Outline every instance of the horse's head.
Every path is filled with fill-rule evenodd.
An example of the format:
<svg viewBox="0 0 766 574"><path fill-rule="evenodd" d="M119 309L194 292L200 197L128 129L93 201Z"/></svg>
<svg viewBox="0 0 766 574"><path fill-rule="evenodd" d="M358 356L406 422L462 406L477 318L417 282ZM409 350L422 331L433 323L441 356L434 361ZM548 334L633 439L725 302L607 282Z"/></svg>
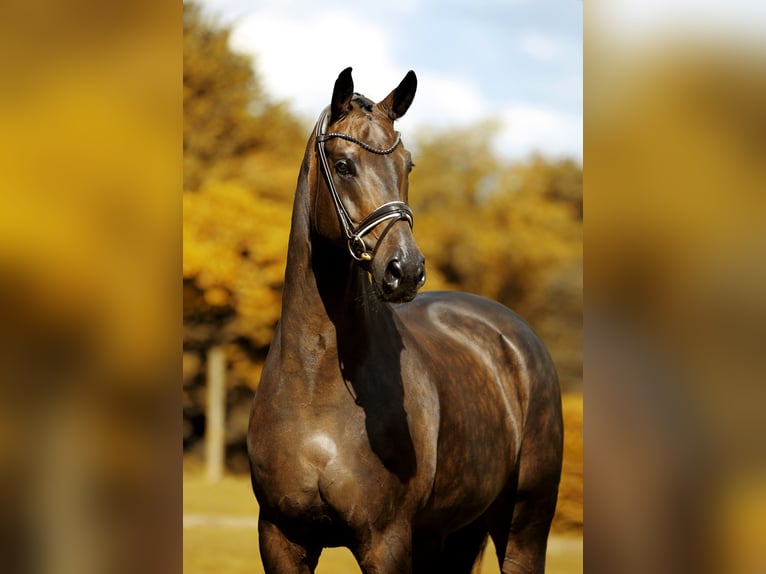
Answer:
<svg viewBox="0 0 766 574"><path fill-rule="evenodd" d="M425 260L412 235L412 213L407 204L408 192L408 175L413 165L410 154L401 143L399 134L394 129L394 121L404 115L413 100L417 83L415 73L410 71L399 85L382 101L375 103L354 92L350 68L346 68L336 80L331 104L320 117L315 134L318 171L314 202L314 229L322 238L340 246L371 274L377 292L385 301L400 302L411 300L425 281Z"/></svg>

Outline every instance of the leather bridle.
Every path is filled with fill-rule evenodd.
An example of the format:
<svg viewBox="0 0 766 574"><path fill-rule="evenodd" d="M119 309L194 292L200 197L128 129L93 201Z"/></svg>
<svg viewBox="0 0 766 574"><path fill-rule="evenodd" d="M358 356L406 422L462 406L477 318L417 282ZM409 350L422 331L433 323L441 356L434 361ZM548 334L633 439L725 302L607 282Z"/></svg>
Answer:
<svg viewBox="0 0 766 574"><path fill-rule="evenodd" d="M320 168L324 176L335 207L340 225L346 237L350 254L356 261L367 262L371 261L378 245L369 250L363 238L383 222L389 222L382 234L378 237L378 242L383 238L393 224L400 220L406 220L412 229L413 223L412 209L403 201L393 201L383 204L368 215L358 224L354 223L344 205L336 189L327 158L325 147L325 142L334 138L339 138L354 143L369 152L380 155L386 155L391 153L401 144L401 136L398 131L395 142L389 147L384 149L376 148L350 135L336 132L325 133L329 119L329 106L322 113L317 123L315 132L317 152Z"/></svg>

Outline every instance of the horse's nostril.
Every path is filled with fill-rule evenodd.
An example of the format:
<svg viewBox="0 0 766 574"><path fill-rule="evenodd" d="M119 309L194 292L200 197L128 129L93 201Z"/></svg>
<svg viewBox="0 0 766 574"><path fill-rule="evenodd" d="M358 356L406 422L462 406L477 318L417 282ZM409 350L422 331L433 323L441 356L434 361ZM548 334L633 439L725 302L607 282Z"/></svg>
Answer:
<svg viewBox="0 0 766 574"><path fill-rule="evenodd" d="M424 285L426 280L426 275L425 266L420 265L420 272L418 278L418 288Z"/></svg>
<svg viewBox="0 0 766 574"><path fill-rule="evenodd" d="M394 259L390 261L387 267L387 274L391 279L396 280L401 279L402 275L402 268L400 263L398 259Z"/></svg>

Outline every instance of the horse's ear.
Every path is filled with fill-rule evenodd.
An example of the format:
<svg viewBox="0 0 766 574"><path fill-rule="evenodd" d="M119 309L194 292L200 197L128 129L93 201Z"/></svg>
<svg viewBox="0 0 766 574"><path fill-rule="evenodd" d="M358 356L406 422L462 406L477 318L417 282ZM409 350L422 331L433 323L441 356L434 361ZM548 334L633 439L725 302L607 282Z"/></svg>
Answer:
<svg viewBox="0 0 766 574"><path fill-rule="evenodd" d="M330 124L334 123L344 115L349 112L351 108L350 103L353 93L354 88L352 76L352 68L348 67L340 73L335 83L331 103Z"/></svg>
<svg viewBox="0 0 766 574"><path fill-rule="evenodd" d="M378 103L378 106L385 111L393 121L404 116L413 101L417 87L417 79L414 71L410 70L401 82L385 99Z"/></svg>

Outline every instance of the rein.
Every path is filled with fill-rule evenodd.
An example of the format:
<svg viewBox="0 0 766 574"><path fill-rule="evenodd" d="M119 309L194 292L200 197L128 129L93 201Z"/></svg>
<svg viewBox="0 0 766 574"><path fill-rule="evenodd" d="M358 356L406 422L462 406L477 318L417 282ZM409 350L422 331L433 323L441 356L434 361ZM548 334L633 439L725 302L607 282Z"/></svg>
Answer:
<svg viewBox="0 0 766 574"><path fill-rule="evenodd" d="M380 241L393 224L402 219L408 222L412 229L413 223L412 209L403 201L394 201L383 204L368 215L358 224L354 223L344 205L336 189L327 158L325 147L326 141L335 138L340 138L358 145L369 152L380 155L386 155L391 153L401 144L401 135L397 132L396 141L389 147L384 149L376 148L348 134L333 132L326 133L329 110L329 106L322 113L317 123L315 132L317 151L319 162L335 207L340 225L346 237L349 251L354 259L361 262L368 262L372 260L376 248L369 250L363 238L383 222L390 221L377 241Z"/></svg>

